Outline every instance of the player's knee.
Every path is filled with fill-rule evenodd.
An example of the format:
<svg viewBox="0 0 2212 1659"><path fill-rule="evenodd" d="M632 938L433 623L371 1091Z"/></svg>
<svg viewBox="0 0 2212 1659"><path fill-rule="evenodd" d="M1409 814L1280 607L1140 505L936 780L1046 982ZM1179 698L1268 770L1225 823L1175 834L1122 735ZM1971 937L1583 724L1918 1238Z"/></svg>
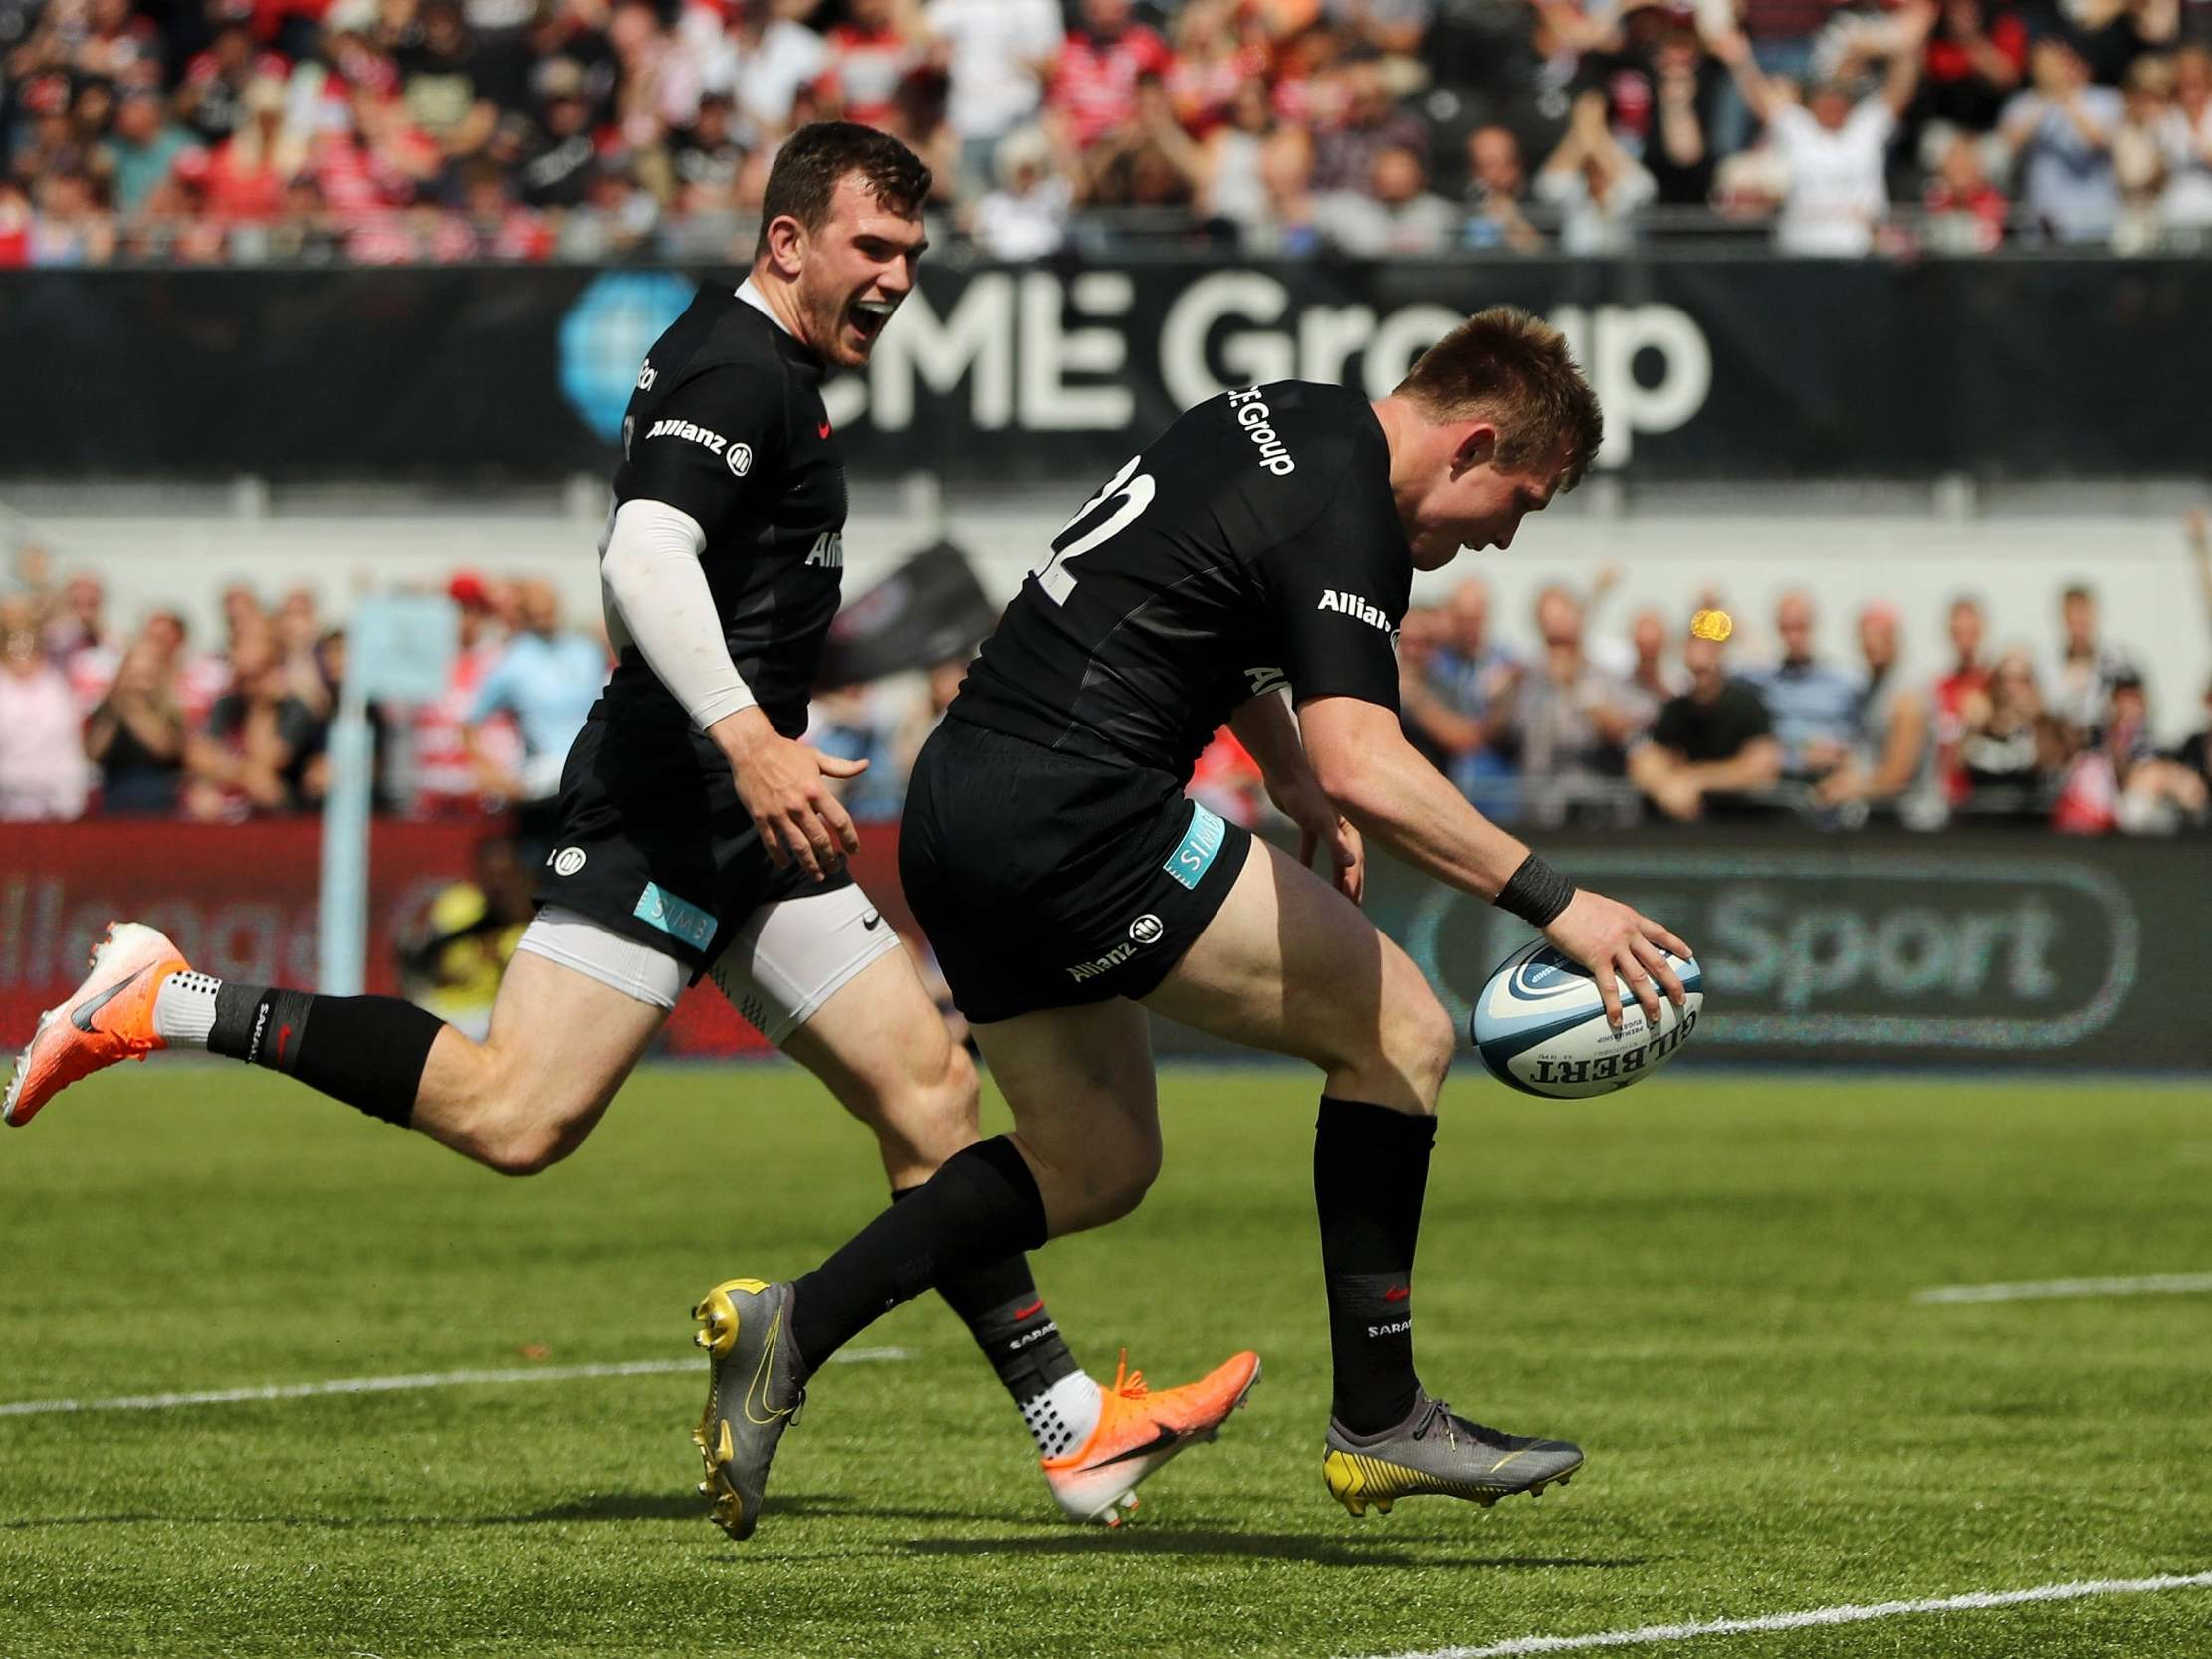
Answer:
<svg viewBox="0 0 2212 1659"><path fill-rule="evenodd" d="M1402 1080L1424 1111L1433 1111L1456 1051L1457 1035L1453 1022L1435 995L1423 986L1418 994L1394 997L1382 1026L1382 1058L1392 1075Z"/></svg>
<svg viewBox="0 0 2212 1659"><path fill-rule="evenodd" d="M529 1125L516 1127L482 1141L478 1159L495 1172L512 1177L533 1175L565 1158L580 1142L580 1137L570 1136L557 1127Z"/></svg>
<svg viewBox="0 0 2212 1659"><path fill-rule="evenodd" d="M1161 1172L1164 1148L1157 1134L1131 1133L1121 1138L1108 1166L1102 1170L1095 1187L1095 1225L1103 1225L1126 1216L1138 1208Z"/></svg>

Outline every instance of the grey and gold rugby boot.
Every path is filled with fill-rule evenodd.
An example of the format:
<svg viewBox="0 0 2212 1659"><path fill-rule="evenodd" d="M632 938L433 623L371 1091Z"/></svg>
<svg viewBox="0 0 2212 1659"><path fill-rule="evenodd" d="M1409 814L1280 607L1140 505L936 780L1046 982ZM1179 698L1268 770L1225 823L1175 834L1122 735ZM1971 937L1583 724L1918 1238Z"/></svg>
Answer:
<svg viewBox="0 0 2212 1659"><path fill-rule="evenodd" d="M712 1501L713 1518L735 1541L749 1538L758 1524L770 1467L782 1432L795 1419L804 1399L802 1363L787 1329L794 1291L789 1283L737 1278L715 1286L692 1310L700 1326L694 1340L711 1354L710 1387L705 1411L692 1436L703 1457L705 1476L697 1490Z"/></svg>
<svg viewBox="0 0 2212 1659"><path fill-rule="evenodd" d="M1552 1484L1564 1485L1586 1460L1582 1449L1570 1443L1508 1434L1458 1417L1445 1403L1420 1392L1406 1421L1374 1435L1353 1435L1332 1418L1325 1438L1324 1477L1330 1493L1358 1518L1371 1507L1386 1514L1400 1497L1431 1494L1451 1496L1490 1506L1500 1498L1524 1491L1535 1497Z"/></svg>

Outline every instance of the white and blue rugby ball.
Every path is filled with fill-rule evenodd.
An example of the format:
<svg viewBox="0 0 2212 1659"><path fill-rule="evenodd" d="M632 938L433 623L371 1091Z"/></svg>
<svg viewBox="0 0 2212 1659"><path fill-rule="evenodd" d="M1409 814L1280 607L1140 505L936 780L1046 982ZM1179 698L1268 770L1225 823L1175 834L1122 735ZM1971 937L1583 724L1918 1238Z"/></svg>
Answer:
<svg viewBox="0 0 2212 1659"><path fill-rule="evenodd" d="M1623 1029L1617 1034L1608 1025L1598 988L1591 971L1538 938L1510 955L1495 971L1479 993L1472 1017L1471 1041L1487 1069L1498 1079L1523 1092L1551 1099L1582 1099L1609 1093L1644 1079L1662 1067L1693 1033L1702 1007L1702 974L1698 962L1667 956L1682 982L1686 998L1680 1011L1661 994L1659 1027L1652 1029L1626 984L1617 982L1623 1008Z"/></svg>

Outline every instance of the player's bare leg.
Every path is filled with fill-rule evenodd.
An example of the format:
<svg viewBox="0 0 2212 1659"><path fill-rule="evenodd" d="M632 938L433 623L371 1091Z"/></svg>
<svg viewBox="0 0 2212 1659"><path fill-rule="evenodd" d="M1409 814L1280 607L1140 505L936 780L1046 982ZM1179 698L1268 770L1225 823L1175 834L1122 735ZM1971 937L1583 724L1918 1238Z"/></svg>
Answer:
<svg viewBox="0 0 2212 1659"><path fill-rule="evenodd" d="M1335 1400L1325 1440L1324 1475L1330 1491L1356 1517L1410 1495L1442 1493L1488 1504L1507 1494L1563 1483L1583 1464L1582 1450L1568 1443L1506 1434L1458 1416L1424 1391L1413 1367L1411 1280L1438 1093L1457 1042L1454 1028L1414 964L1346 899L1279 849L1257 842L1235 887L1212 925L1147 1002L1168 1016L1237 1042L1312 1060L1327 1076L1315 1141L1314 1168L1331 1333Z"/></svg>
<svg viewBox="0 0 2212 1659"><path fill-rule="evenodd" d="M1213 1438L1258 1377L1258 1356L1239 1353L1200 1382L1154 1392L1122 1363L1111 1386L1087 1376L1070 1352L1023 1256L1015 1254L938 1280L936 1288L966 1325L1013 1399L1036 1443L1049 1488L1069 1518L1117 1523L1138 1505L1134 1489L1186 1446ZM954 1043L903 948L876 958L782 1040L782 1049L824 1082L851 1114L875 1132L896 1202L977 1139L977 1078L966 1052ZM703 1423L700 1439L714 1496L722 1441L719 1430ZM729 1507L737 1518L747 1513L743 1501Z"/></svg>
<svg viewBox="0 0 2212 1659"><path fill-rule="evenodd" d="M487 1039L477 1044L449 1025L432 1046L414 1106L411 1127L498 1172L517 1175L533 1174L576 1150L644 1055L669 1012L531 951L517 951L503 976Z"/></svg>

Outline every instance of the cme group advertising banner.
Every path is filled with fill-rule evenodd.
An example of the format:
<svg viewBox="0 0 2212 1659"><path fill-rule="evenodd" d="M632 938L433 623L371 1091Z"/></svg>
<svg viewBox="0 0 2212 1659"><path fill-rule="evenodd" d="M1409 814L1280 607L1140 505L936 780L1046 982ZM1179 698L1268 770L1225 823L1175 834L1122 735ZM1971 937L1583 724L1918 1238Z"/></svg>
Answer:
<svg viewBox="0 0 2212 1659"><path fill-rule="evenodd" d="M1839 836L1707 829L1546 836L1545 853L1570 874L1666 922L1698 949L1707 980L1707 1007L1685 1065L1728 1059L1787 1065L1955 1067L2008 1074L2057 1067L2157 1071L2212 1069L2203 987L2212 981L2212 889L2202 880L2203 842L2077 841L2032 831ZM231 978L313 985L316 930L317 826L301 819L224 827L101 820L66 826L0 825L0 1034L11 1048L80 980L91 944L110 919L138 918L166 930L198 967ZM1519 922L1379 857L1371 863L1367 911L1413 954L1461 1026L1488 971L1530 935ZM397 940L437 893L469 871L480 826L377 823L372 840L369 989L396 989ZM665 1050L684 1055L763 1054L767 1046L709 985L687 992L666 1033ZM912 944L920 941L897 890L896 827L866 826L858 879ZM1163 1021L1156 1042L1163 1054L1221 1054L1224 1048Z"/></svg>
<svg viewBox="0 0 2212 1659"><path fill-rule="evenodd" d="M1271 265L1213 262L930 268L865 371L833 379L825 394L855 467L935 470L955 484L1090 476L1114 468L1180 410L1225 388L1290 376L1345 382L1381 396L1417 354L1473 309L1505 301L1547 315L1568 333L1604 399L1609 437L1599 468L1633 477L2109 476L2195 472L2202 444L2169 389L2212 382L2212 262L2049 256L1981 262L1784 262L1757 255L1618 262L1535 260ZM449 269L0 272L0 478L133 476L466 480L554 478L611 466L623 409L653 339L705 280L733 283L736 274L643 269Z"/></svg>

